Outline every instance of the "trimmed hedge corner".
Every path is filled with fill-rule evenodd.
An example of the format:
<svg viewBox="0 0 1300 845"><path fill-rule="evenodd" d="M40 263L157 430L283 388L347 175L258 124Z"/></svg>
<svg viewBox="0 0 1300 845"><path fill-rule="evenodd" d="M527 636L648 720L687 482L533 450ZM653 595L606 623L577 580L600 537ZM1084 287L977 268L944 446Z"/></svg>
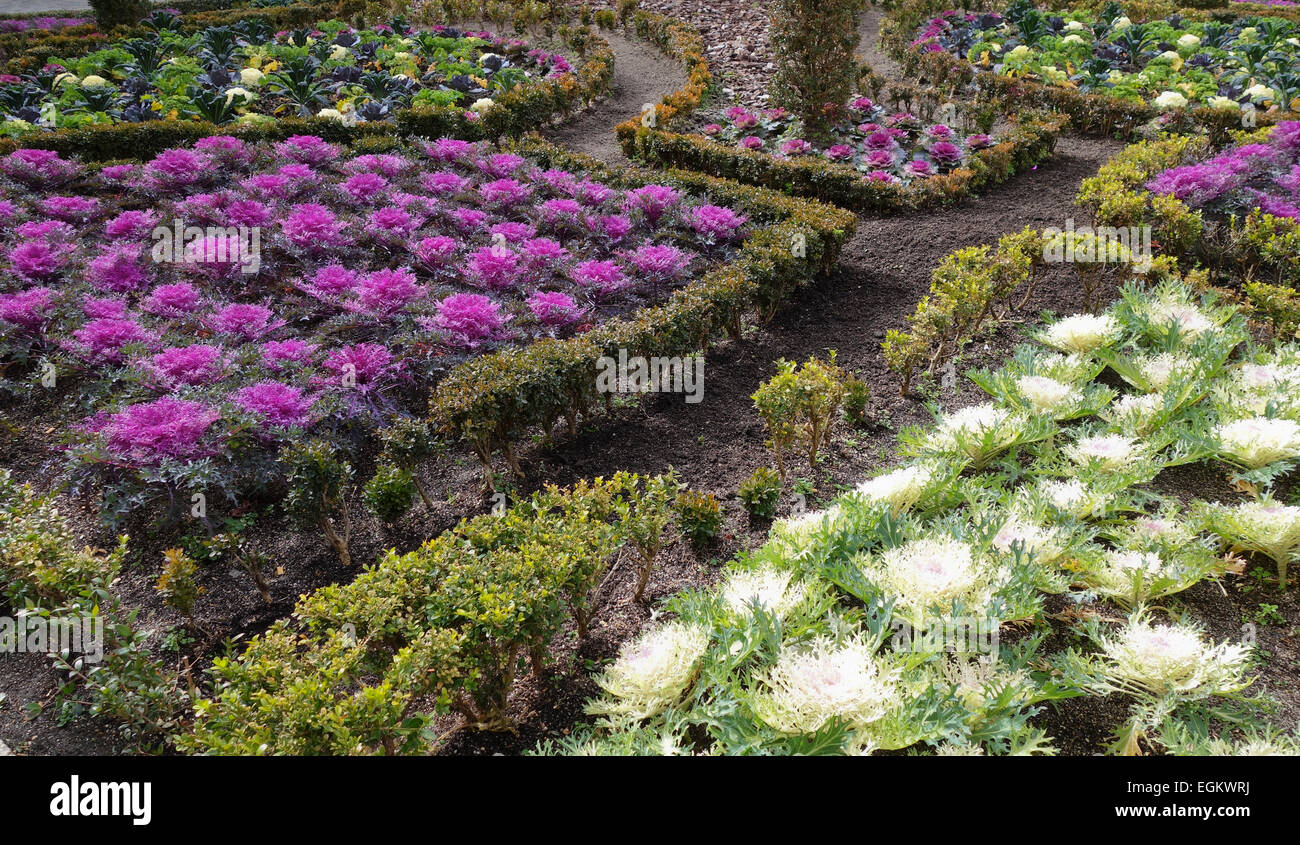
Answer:
<svg viewBox="0 0 1300 845"><path fill-rule="evenodd" d="M750 314L765 322L795 289L834 264L844 242L854 233L855 215L835 207L689 171L654 172L632 168L612 169L589 157L569 152L532 136L508 145L507 149L537 159L543 166L584 170L605 183L626 188L666 182L743 211L765 227L748 238L735 260L674 293L667 301L568 340L542 340L523 349L485 355L456 367L439 385L431 401L431 419L446 435L462 437L473 446L482 464L486 483L491 486L493 456L500 450L511 470L520 473L513 448L530 428L539 427L548 433L555 421L564 418L573 432L580 415L590 415L597 403L610 397L598 395L595 376L598 359L626 348L628 356L683 356L706 348L719 331L739 338L743 318Z"/></svg>

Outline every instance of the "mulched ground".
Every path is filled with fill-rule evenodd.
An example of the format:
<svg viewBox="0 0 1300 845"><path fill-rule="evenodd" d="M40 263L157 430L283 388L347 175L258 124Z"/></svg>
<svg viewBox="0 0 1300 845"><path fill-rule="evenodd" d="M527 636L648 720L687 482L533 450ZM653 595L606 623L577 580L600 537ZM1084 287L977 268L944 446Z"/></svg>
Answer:
<svg viewBox="0 0 1300 845"><path fill-rule="evenodd" d="M659 601L684 588L712 584L726 559L765 540L767 524L751 524L734 493L745 477L770 460L750 396L774 371L776 358L803 359L835 348L840 364L856 371L872 386L871 428L841 431L817 471L802 473L814 491L811 507L892 464L898 429L931 419L918 400L902 397L878 350L887 328L898 327L928 289L930 271L946 254L1029 226L1063 226L1079 183L1123 147L1119 142L1065 135L1052 160L977 197L940 212L861 221L834 274L806 288L771 324L714 349L705 368L705 402L686 405L679 396L657 396L599 419L573 437L522 451L528 478L514 492L525 495L547 483L563 484L621 469L654 475L674 467L685 483L722 499L728 516L722 537L702 555L681 540L665 548L643 602L633 603L630 566L620 564L586 642L567 632L555 640L549 670L519 682L512 706L518 733L450 735L442 754L512 754L531 748L541 739L566 733L582 717L582 705L596 690L591 671L645 625ZM246 575L233 572L205 572L198 620L209 633L174 657L211 658L224 638L252 635L289 613L298 594L351 578L317 537L295 533L278 523L259 526L253 537L280 569L272 578L273 605L264 605ZM1259 689L1284 699L1275 722L1293 726L1300 717L1295 690L1300 612L1294 599L1250 589L1250 578L1228 578L1224 585L1203 584L1178 596L1178 603L1209 626L1213 636L1240 638L1242 616L1256 613L1261 599L1278 605L1287 623L1258 626L1260 646L1271 655L1262 665ZM27 722L21 705L50 696L58 678L37 659L0 660L0 738L22 754L103 754L121 748L110 728L81 719L59 728L51 711ZM478 493L479 470L467 451L458 449L423 470L424 481L443 499L432 513L416 510L398 531L359 518L353 559L367 562L387 548L409 550L463 517L486 512L491 504ZM610 128L678 84L681 76L639 43L615 37L618 70L612 97L549 137L610 161L619 161ZM1037 717L1064 754L1094 754L1125 715L1122 702L1075 698ZM181 621L155 597L158 552L171 539L133 530L143 552L118 585L129 606L140 608L142 626L161 632ZM25 409L25 438L0 445L0 462L34 483L46 483L44 430L60 423L52 408ZM707 44L711 27L737 26L758 14L762 3L652 2L644 5L705 22ZM1032 321L1041 311L1072 312L1083 306L1072 271L1057 269L1042 278L1023 316ZM1021 338L1021 326L1010 323L968 349L958 368L995 365ZM1203 496L1223 479L1205 473L1161 476L1164 493ZM70 502L67 509L86 542L107 544L89 509ZM984 401L980 390L962 381L954 392L931 394L946 409ZM888 66L872 48L878 11L864 15L864 57L882 70Z"/></svg>

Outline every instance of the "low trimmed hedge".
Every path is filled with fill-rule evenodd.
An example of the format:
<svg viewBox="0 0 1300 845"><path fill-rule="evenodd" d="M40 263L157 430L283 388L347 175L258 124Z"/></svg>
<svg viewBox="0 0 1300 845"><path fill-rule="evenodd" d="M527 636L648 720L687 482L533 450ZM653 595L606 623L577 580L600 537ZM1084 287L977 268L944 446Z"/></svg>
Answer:
<svg viewBox="0 0 1300 845"><path fill-rule="evenodd" d="M909 185L868 181L853 167L819 158L779 159L766 154L721 144L700 134L685 134L671 130L672 124L695 111L712 82L699 32L682 21L660 14L636 11L626 23L634 32L684 64L688 84L665 97L656 108L654 126L645 126L641 114L618 125L615 129L626 156L652 167L695 170L761 187L812 198L862 212L884 213L943 205L994 184L1051 156L1062 121L1053 117L1025 117L1003 141L974 155L968 166Z"/></svg>
<svg viewBox="0 0 1300 845"><path fill-rule="evenodd" d="M398 110L392 120L346 125L330 118L282 119L262 125L216 125L202 121L166 120L116 124L30 133L16 138L0 140L0 156L21 148L49 149L88 161L147 159L166 149L193 142L199 138L216 134L230 134L249 142L282 140L294 134L314 134L336 143L348 143L359 139L396 134L402 137L445 137L476 141L516 137L541 127L558 115L572 114L606 91L613 75L613 53L607 42L584 27L573 31L570 41L586 48L580 65L573 73L518 87L496 99L496 105L476 121L467 120L465 110L454 106Z"/></svg>
<svg viewBox="0 0 1300 845"><path fill-rule="evenodd" d="M1047 109L1067 116L1071 127L1080 131L1132 138L1143 125L1162 115L1162 109L1103 94L1089 94L1064 86L1041 83L1033 80L980 71L969 62L945 52L927 52L911 45L919 26L930 17L953 8L986 8L990 3L955 3L951 0L900 0L886 12L881 25L881 43L909 76L922 78L933 85L959 88L977 81L982 95L998 100L1009 114L1031 109ZM1208 133L1215 144L1222 143L1241 126L1240 112L1203 107L1176 111L1168 128L1199 129ZM1261 13L1253 5L1243 12L1235 9L1182 9L1153 3L1150 14L1161 18L1178 10L1186 17L1201 20L1232 18ZM1280 119L1276 114L1259 113L1256 118L1258 125L1269 125ZM1300 20L1300 13L1282 16ZM1125 5L1144 8L1142 3Z"/></svg>
<svg viewBox="0 0 1300 845"><path fill-rule="evenodd" d="M855 230L854 214L816 201L800 199L690 171L655 172L633 168L611 168L590 157L567 151L531 136L506 147L538 161L541 166L587 171L604 183L627 189L654 183L668 183L745 213L764 227L749 237L733 262L713 270L685 288L677 290L661 305L645 308L571 339L538 341L525 348L483 355L457 367L440 383L431 400L431 421L447 435L464 439L475 448L490 486L493 456L499 450L514 473L520 474L514 450L530 428L539 427L549 434L554 421L564 418L573 432L580 415L589 415L603 398L596 390L596 360L625 348L629 356L672 357L707 349L712 338L722 331L739 338L743 317L753 314L765 322L797 287L834 265L841 247Z"/></svg>
<svg viewBox="0 0 1300 845"><path fill-rule="evenodd" d="M182 752L221 755L296 755L427 754L439 746L430 724L438 713L457 712L472 727L493 730L510 729L509 698L522 664L541 672L551 642L569 618L588 618L597 611L596 594L613 556L640 528L652 480L622 473L562 490L552 487L495 515L471 517L407 555L391 552L349 584L328 586L300 599L292 620L282 620L251 641L240 658L217 658L211 670L216 685L210 697L195 702L193 726L172 738Z"/></svg>
<svg viewBox="0 0 1300 845"><path fill-rule="evenodd" d="M888 183L868 180L853 167L816 157L781 159L759 152L724 145L698 134L680 134L645 127L636 122L619 125L620 139L628 156L655 167L678 167L707 172L749 184L814 198L860 212L887 213L946 205L995 184L1050 157L1065 119L1055 116L1026 115L998 144L975 153L966 166L909 184Z"/></svg>

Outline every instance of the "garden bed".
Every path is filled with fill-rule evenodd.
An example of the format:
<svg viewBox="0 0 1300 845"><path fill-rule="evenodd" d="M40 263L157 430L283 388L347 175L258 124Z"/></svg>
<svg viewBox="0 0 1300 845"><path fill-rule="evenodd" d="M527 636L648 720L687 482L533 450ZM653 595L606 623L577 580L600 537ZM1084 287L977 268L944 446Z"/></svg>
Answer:
<svg viewBox="0 0 1300 845"><path fill-rule="evenodd" d="M562 55L531 47L526 41L438 26L429 31L353 30L339 20L275 35L265 21L255 18L186 35L168 32L58 63L55 59L38 72L4 85L9 139L0 142L0 151L33 146L96 160L145 157L205 135L233 131L247 139L279 139L309 131L328 133L334 140L388 134L497 139L537 129L584 106L605 91L612 73L612 55L607 44L584 27L567 32L566 49L574 49L576 68Z"/></svg>
<svg viewBox="0 0 1300 845"><path fill-rule="evenodd" d="M969 94L978 76L979 89L1000 99L1007 108L1052 108L1068 115L1076 129L1131 134L1158 119L1160 129L1203 128L1222 139L1228 130L1250 123L1267 124L1292 110L1290 101L1296 94L1284 54L1292 48L1283 33L1295 30L1295 22L1281 16L1241 36L1249 21L1222 20L1210 10L1187 10L1166 20L1135 24L1112 7L1094 12L1066 11L1056 15L1039 11L1027 2L1014 6L1011 16L1030 31L1028 37L998 12L954 12L931 0L913 0L891 9L882 23L882 39L909 76L921 77L956 94ZM1274 55L1263 42L1281 42L1283 55ZM1271 74L1282 95L1258 80ZM996 33L982 41L979 33ZM1057 58L1069 71L1052 63Z"/></svg>
<svg viewBox="0 0 1300 845"><path fill-rule="evenodd" d="M713 269L656 307L650 297L623 302L632 318L548 328L527 303L535 289L575 293L529 282L520 301L489 293L519 332L458 348L427 331L437 361L431 421L469 443L418 455L428 444L368 436L369 421L347 427L353 480L315 479L328 507L353 511L353 561L380 563L358 575L309 532L285 530L311 496L256 495L250 511L218 505L211 525L158 526L134 518L125 556L78 548L114 548L87 496L36 504L0 479L5 598L14 607L34 595L39 612L83 610L114 622L112 659L87 673L31 655L0 661L0 735L20 754L135 750L165 737L186 753L725 753L902 749L912 753L1176 753L1294 753L1294 739L1264 728L1253 703L1236 701L1238 678L1278 700L1268 720L1285 730L1295 723L1296 600L1276 591L1262 556L1234 554L1177 509L1262 492L1294 501L1286 468L1229 466L1218 427L1259 416L1258 392L1284 392L1294 361L1250 346L1223 363L1218 354L1242 335L1241 318L1170 285L1154 300L1131 294L1113 310L1124 337L1095 352L1113 367L1173 350L1201 363L1210 389L1187 407L1169 390L1157 435L1105 451L1148 425L1149 387L1077 366L1025 369L1032 352L1015 349L1017 314L1087 310L1114 293L1109 273L1084 286L1080 268L1045 263L1019 275L1044 227L1069 218L1076 185L1118 149L1111 140L1063 134L1057 156L953 206L859 220L853 239L851 214L685 171L646 172L594 162L528 139L500 151L591 178L621 193L659 183L750 220ZM1124 583L1104 577L1118 558L1174 550L1180 565L1160 560L1161 607L1205 626L1197 647L1242 639L1249 618L1259 649L1228 668L1219 687L1250 731L1208 720L1195 700L1158 724L1106 687L1104 636L1125 631ZM872 632L907 603L897 584L841 578L846 572L903 572L911 542L948 542L939 568L969 557L997 588L989 617L1002 624L997 703L976 694L979 667L939 655L876 649ZM1084 400L1039 409L1014 450L954 477L971 444L939 437L916 396L902 396L879 342L912 310L954 300L967 311L992 301L992 318L951 349L954 365L987 367L975 380L919 378L913 385L943 419L980 425L1003 412L1019 426L1028 403L1057 401L1054 379ZM820 456L775 488L774 514L796 518L806 506L829 508L832 518L769 522L750 509L758 471L770 466L768 414L754 404L788 368L774 359L827 356L856 378L855 411L835 421ZM427 306L481 289L410 268L429 298L409 301L410 312L362 325L384 289L404 298L399 247L377 247L368 228L354 227L358 279L333 299L281 275L264 304L289 311L309 342L370 342L359 331L404 344L403 321L439 316ZM817 635L827 635L827 662L876 669L884 720L844 710L811 737L774 707L779 685ZM602 397L588 390L595 357L615 353L710 355L707 402ZM96 386L90 373L10 401L0 453L16 477L50 490L49 441L69 423L62 395ZM1076 478L1123 485L1115 513L1020 524L1017 508L1046 485ZM418 144L320 123L328 141L356 143L344 156L419 157ZM1059 568L1026 546L998 547L1002 533L1027 525L1020 539L1069 536L1070 559ZM363 514L364 507L400 508L402 473L421 479L433 498L392 524ZM883 520L864 494L906 493L919 477L922 499ZM498 450L527 477L489 474L502 495L468 496ZM1168 548L1121 527L1139 513L1179 529ZM117 294L71 300L59 328L75 330ZM904 441L918 462L845 496L865 478L897 467L896 432L911 422ZM417 413L426 406L418 384L387 394ZM215 272L196 286L221 294L241 277ZM698 532L710 492L722 506L711 534ZM369 165L328 177L334 191L354 175L390 175ZM665 690L651 689L674 668L654 659L670 650L683 657ZM1265 417L1291 419L1294 403L1264 401ZM1124 461L1140 451L1134 465L1103 473L1086 458ZM285 455L320 457L287 430ZM663 536L655 526L680 481L691 488L672 504ZM137 210L168 207L153 184ZM21 553L40 536L44 571ZM10 367L40 384L40 361ZM643 684L638 657L665 671ZM663 544L645 578L641 549ZM265 434L270 417L256 416L243 433ZM40 211L75 216L73 204L56 201ZM378 209L366 205L335 216L360 220ZM804 288L790 308L776 308L796 283ZM561 420L577 432L553 439L550 428ZM514 9L493 4L498 30ZM297 467L301 470L333 472L328 460ZM202 347L222 338L200 335L184 342ZM28 303L3 299L18 317ZM60 231L30 229L32 242ZM810 275L835 260L825 280Z"/></svg>
<svg viewBox="0 0 1300 845"><path fill-rule="evenodd" d="M212 27L184 36L164 29L156 38L130 40L77 58L52 57L40 72L0 87L0 94L13 118L0 125L0 133L12 136L52 129L165 119L203 120L214 124L257 123L279 116L309 117L320 114L351 123L383 120L401 109L447 107L482 113L515 88L550 82L575 70L566 57L536 48L524 40L442 26L423 31L383 28L356 30L339 20L276 35L267 22L252 18L229 27Z"/></svg>
<svg viewBox="0 0 1300 845"><path fill-rule="evenodd" d="M1205 266L1217 284L1243 290L1284 335L1294 333L1300 316L1294 291L1300 283L1300 190L1297 183L1300 122L1289 121L1242 136L1241 143L1217 151L1200 136L1173 136L1133 145L1081 186L1078 201L1097 227L1150 226L1159 251L1191 266Z"/></svg>
<svg viewBox="0 0 1300 845"><path fill-rule="evenodd" d="M812 197L861 212L882 213L940 205L1004 180L1016 172L1039 163L1051 153L1060 121L1027 115L1000 138L992 141L965 116L966 132L939 122L926 128L918 116L905 112L890 113L864 96L846 104L836 125L842 138L815 146L799 136L793 121L782 109L758 115L736 106L726 114L727 127L695 115L712 80L698 34L681 21L636 10L627 25L641 37L650 39L684 63L689 84L648 111L619 125L617 131L627 157L657 167L681 167L716 174L745 183ZM693 118L702 131L690 134L687 121ZM733 144L716 140L729 134L738 136ZM932 116L937 102L926 109Z"/></svg>
<svg viewBox="0 0 1300 845"><path fill-rule="evenodd" d="M718 587L681 594L668 604L672 617L647 630L596 678L602 692L586 707L597 723L540 747L547 754L857 754L919 748L938 754L1049 754L1057 741L1044 730L1047 705L1089 695L1110 711L1111 754L1297 754L1300 737L1272 728L1244 696L1261 664L1249 625L1242 642L1192 622L1166 620L1150 603L1170 604L1200 581L1219 577L1231 563L1220 551L1248 548L1268 572L1274 561L1257 544L1282 522L1300 520L1300 508L1248 497L1220 504L1221 491L1205 490L1206 501L1160 496L1158 476L1197 460L1260 467L1300 456L1300 440L1288 452L1263 454L1244 432L1266 395L1283 402L1294 349L1244 349L1240 358L1228 358L1247 335L1242 317L1169 281L1149 293L1130 287L1104 316L1077 315L1041 330L998 371L971 375L994 401L943 414L934 425L905 430L899 438L909 461L839 497L825 509L777 523L766 545L730 565ZM1222 709L1242 704L1244 739L1215 735L1210 699ZM1175 356L1186 369L1157 386L1138 375L1160 353ZM996 659L981 660L969 624L980 618L1004 635L983 647ZM1129 377L1125 396L1096 379L1106 364ZM1063 623L1074 646L1041 623L1054 595L1049 619ZM1300 431L1290 412L1266 424ZM1011 463L1025 469L1009 489L1004 472ZM1039 622L1022 633L1008 621L1032 616ZM1159 432L1179 422L1188 428L1177 437ZM999 473L991 485L980 484L985 471ZM1283 568L1290 551L1272 552Z"/></svg>
<svg viewBox="0 0 1300 845"><path fill-rule="evenodd" d="M42 370L79 385L76 404L93 419L73 432L75 462L113 490L106 514L130 511L150 484L171 494L199 488L233 497L265 484L266 463L279 444L305 430L346 442L349 428L378 426L406 412L455 365L503 346L554 338L537 353L490 357L453 371L435 403L451 433L492 432L478 439L485 459L533 426L586 409L595 397L595 352L609 345L648 354L679 354L703 347L712 332L763 302L774 304L805 275L829 261L852 224L816 208L782 204L705 180L653 185L649 174L620 177L534 141L524 149L532 159L448 139L422 145L422 151L351 155L313 136L299 136L272 147L253 148L227 136L214 136L189 149L169 150L143 166L118 165L91 174L52 153L22 150L4 159L3 170L35 196L8 205L17 238L6 250L15 288L3 294L9 386L39 392ZM794 275L759 283L753 262L778 236L759 227L783 223L807 230L809 259L776 260ZM569 374L573 391L548 402L539 394L522 416L511 409L546 379ZM668 298L671 304L625 324L614 318ZM683 186L743 207L740 212L689 197ZM704 281L673 298L669 292L702 274ZM147 262L161 248L171 263Z"/></svg>

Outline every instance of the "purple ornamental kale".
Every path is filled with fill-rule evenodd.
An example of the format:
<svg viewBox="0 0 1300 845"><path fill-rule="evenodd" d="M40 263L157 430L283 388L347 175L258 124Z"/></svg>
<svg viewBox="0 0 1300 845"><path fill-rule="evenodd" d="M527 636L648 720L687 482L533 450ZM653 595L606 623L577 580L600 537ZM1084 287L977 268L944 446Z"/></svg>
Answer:
<svg viewBox="0 0 1300 845"><path fill-rule="evenodd" d="M120 456L147 464L154 463L164 458L180 458L194 456L204 451L201 441L210 427L220 416L219 412L199 402L165 397L150 402L134 404L109 417L100 431L106 437L108 448Z"/></svg>

